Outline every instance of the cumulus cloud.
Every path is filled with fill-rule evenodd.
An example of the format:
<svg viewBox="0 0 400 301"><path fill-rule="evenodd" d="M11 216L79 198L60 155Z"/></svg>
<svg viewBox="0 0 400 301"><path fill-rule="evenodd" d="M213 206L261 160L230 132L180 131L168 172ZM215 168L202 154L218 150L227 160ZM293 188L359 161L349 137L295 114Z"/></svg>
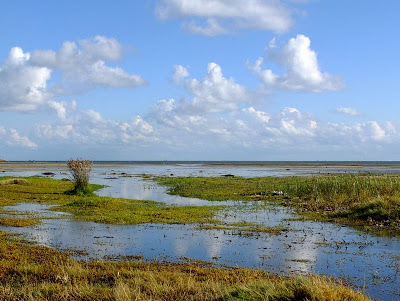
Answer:
<svg viewBox="0 0 400 301"><path fill-rule="evenodd" d="M0 110L5 111L24 111L22 112L34 111L47 102L51 96L47 90L47 81L51 75L51 70L46 67L31 66L29 62L31 57L30 53L24 53L22 49L18 47L14 47L10 51L6 60L2 66L0 66Z"/></svg>
<svg viewBox="0 0 400 301"><path fill-rule="evenodd" d="M54 90L58 93L70 93L71 88L73 92L81 90L92 89L98 86L107 86L117 88L129 87L131 88L141 86L147 83L141 76L135 74L131 74L118 67L113 67L105 65L107 61L117 61L121 59L123 54L122 47L116 39L101 36L97 36L92 39L81 40L76 43L68 41L63 43L59 51L47 50L37 50L32 53L31 60L31 64L61 71L63 75L64 82Z"/></svg>
<svg viewBox="0 0 400 301"><path fill-rule="evenodd" d="M65 119L67 116L67 111L68 109L73 110L75 110L77 105L76 101L73 101L75 100L69 102L63 101L56 101L52 100L48 102L48 104L49 108L55 111L57 115L60 119Z"/></svg>
<svg viewBox="0 0 400 301"><path fill-rule="evenodd" d="M158 101L150 110L150 117L163 124L186 127L186 123L196 122L197 123L203 120L202 116L207 114L220 113L235 112L243 105L251 102L251 93L243 86L235 82L233 78L227 78L223 75L221 67L217 64L212 62L207 65L207 72L203 79L189 78L184 81L184 86L186 90L192 97L189 101L183 100L166 99ZM181 66L176 66L175 69L179 76L177 76L180 82L189 75L186 69Z"/></svg>
<svg viewBox="0 0 400 301"><path fill-rule="evenodd" d="M14 145L30 148L37 148L37 144L29 139L28 137L20 135L18 131L14 129L10 129L9 144Z"/></svg>
<svg viewBox="0 0 400 301"><path fill-rule="evenodd" d="M190 103L182 100L164 99L153 106L148 116L134 116L128 120L115 120L106 118L95 110L66 110L66 118L39 124L35 127L34 143L30 145L27 139L24 143L22 137L0 127L0 136L3 141L6 137L22 144L32 147L44 145L48 148L59 146L66 146L80 149L84 146L100 148L107 150L117 147L124 149L150 149L154 152L162 147L162 151L179 151L191 153L198 151L213 150L265 151L282 154L286 152L300 156L321 151L358 155L363 152L399 146L400 136L400 123L370 121L366 122L340 123L323 122L309 114L292 107L287 107L276 113L270 113L251 106L239 109L228 114L200 113L186 109Z"/></svg>
<svg viewBox="0 0 400 301"><path fill-rule="evenodd" d="M290 90L300 90L314 92L321 92L327 90L334 91L344 88L344 81L340 77L331 75L320 70L316 52L311 49L311 42L309 38L303 35L297 35L295 38L291 38L287 44L282 48L277 47L275 41L270 42L267 52L267 59L280 65L285 68L285 72L281 75L276 74L270 69L263 69L264 58L260 57L253 65L249 64L249 67L258 74L262 83L269 87Z"/></svg>
<svg viewBox="0 0 400 301"><path fill-rule="evenodd" d="M189 76L189 72L188 72L187 68L181 65L174 65L173 67L173 71L172 80L176 85L180 85L183 81L183 80Z"/></svg>
<svg viewBox="0 0 400 301"><path fill-rule="evenodd" d="M5 147L6 145L11 146L34 149L37 148L37 144L29 139L27 136L22 135L15 129L7 129L3 126L0 126L0 141L2 146Z"/></svg>
<svg viewBox="0 0 400 301"><path fill-rule="evenodd" d="M200 25L195 22L196 21L191 21L183 24L183 28L189 32L193 34L203 35L208 36L215 36L225 34L227 34L229 31L220 25L218 21L214 19L207 19L204 25Z"/></svg>
<svg viewBox="0 0 400 301"><path fill-rule="evenodd" d="M247 28L272 31L277 32L285 32L292 26L293 22L291 15L291 11L279 0L250 0L246 1L238 0L159 0L156 6L155 13L161 19L168 19L179 18L184 20L183 27L192 33L213 36L227 33L235 29Z"/></svg>
<svg viewBox="0 0 400 301"><path fill-rule="evenodd" d="M272 142L282 144L302 144L309 143L317 136L319 128L317 121L312 118L306 114L301 113L301 112L294 108L286 107L279 114L273 118L269 124L264 127L266 135L270 140Z"/></svg>
<svg viewBox="0 0 400 301"><path fill-rule="evenodd" d="M341 113L346 115L355 116L361 115L361 113L355 109L354 108L346 107L338 107L337 109L336 107L336 112Z"/></svg>
<svg viewBox="0 0 400 301"><path fill-rule="evenodd" d="M191 104L192 107L199 111L214 112L220 112L233 111L237 109L239 105L248 102L250 97L249 91L243 86L235 82L233 78L228 78L224 77L221 67L217 64L213 62L208 64L206 76L202 80L194 79L190 79L186 81L185 86L189 93L191 93L194 97Z"/></svg>
<svg viewBox="0 0 400 301"><path fill-rule="evenodd" d="M398 143L400 136L400 124L396 124L389 122L379 123L375 121L348 123L335 123L318 121L312 116L296 109L287 107L277 114L268 114L265 112L248 109L242 111L247 114L255 114L254 111L258 112L257 115L268 115L269 119L260 120L261 126L252 125L249 130L253 132L253 137L257 137L258 142L253 140L253 147L257 147L261 144L266 148L274 147L282 150L290 148L300 151L305 149L316 150L323 148L327 149L332 148L339 150L347 151L357 149L359 150L372 149L380 145L388 146Z"/></svg>
<svg viewBox="0 0 400 301"><path fill-rule="evenodd" d="M254 107L251 107L243 109L243 112L248 114L257 120L263 123L268 123L271 118L268 113L261 111L259 111L253 108Z"/></svg>
<svg viewBox="0 0 400 301"><path fill-rule="evenodd" d="M37 50L32 53L24 52L19 46L11 49L4 63L0 67L0 111L9 111L32 112L42 108L49 108L57 113L60 118L65 118L65 102L56 99L65 93L69 94L77 92L81 92L101 86L106 86L116 88L130 87L131 88L144 85L145 81L141 76L128 73L121 68L109 66L105 63L121 60L123 53L123 48L115 39L99 36L92 39L82 40L77 43L73 42L64 42L60 50L56 52L52 50ZM62 83L49 85L53 70L61 71L63 79Z"/></svg>
<svg viewBox="0 0 400 301"><path fill-rule="evenodd" d="M71 111L67 109L65 118L51 123L46 123L38 124L35 128L35 132L39 141L46 141L46 144L62 144L64 143L82 145L86 146L91 145L97 147L101 145L105 146L110 145L116 146L120 145L137 146L143 146L150 142L155 143L158 137L155 137L153 127L140 116L134 116L131 120L127 121L112 120L103 117L98 111L90 110L77 111L70 115Z"/></svg>
<svg viewBox="0 0 400 301"><path fill-rule="evenodd" d="M165 100L160 100L151 108L150 113L150 118L155 121L162 127L169 128L190 132L196 129L196 128L207 127L207 121L208 119L203 116L203 114L196 113L188 103L184 101L177 101L173 99L163 99Z"/></svg>

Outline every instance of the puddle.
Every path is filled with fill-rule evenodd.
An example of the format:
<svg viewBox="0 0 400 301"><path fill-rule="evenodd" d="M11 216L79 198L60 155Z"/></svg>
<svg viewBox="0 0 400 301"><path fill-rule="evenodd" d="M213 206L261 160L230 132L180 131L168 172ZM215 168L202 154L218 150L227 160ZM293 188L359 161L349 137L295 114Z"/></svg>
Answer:
<svg viewBox="0 0 400 301"><path fill-rule="evenodd" d="M34 215L35 216L48 218L51 217L58 217L62 216L71 215L70 213L66 212L60 212L52 211L48 210L55 206L53 205L42 204L36 203L21 203L16 205L10 206L4 206L3 209L7 211L19 212L21 215L26 214Z"/></svg>
<svg viewBox="0 0 400 301"><path fill-rule="evenodd" d="M387 300L400 299L400 240L396 238L384 238L358 233L351 228L329 223L306 221L284 221L293 216L291 211L284 208L276 207L259 210L257 204L235 202L241 209L224 211L218 216L228 222L250 221L266 226L275 226L282 225L293 230L276 235L271 235L262 233L251 236L238 235L238 231L224 230L199 230L196 225L131 225L117 226L75 221L71 219L45 219L42 224L24 228L0 227L3 230L16 233L21 233L41 244L60 249L77 249L85 251L89 254L86 259L135 255L141 255L146 259L159 259L178 260L183 257L214 262L223 265L257 268L279 273L314 273L339 277L352 282L373 297ZM245 176L288 175L286 170L275 168L232 168L208 168L204 166L171 166L167 165L157 166L119 166L94 168L92 182L109 186L99 191L100 195L160 201L170 204L187 205L204 205L217 203L196 199L191 199L167 195L165 187L161 187L153 182L144 180L139 177L122 177L121 173L133 174L190 175L217 176L228 173ZM65 214L49 211L49 205L33 204L20 204L16 206L8 206L3 209L25 212L29 211L39 215L47 216ZM297 175L309 175L319 170L317 168L296 170ZM57 171L54 178L65 178L64 171ZM117 177L112 180L105 177ZM16 175L25 175L20 173L12 173ZM220 202L226 206L230 203Z"/></svg>

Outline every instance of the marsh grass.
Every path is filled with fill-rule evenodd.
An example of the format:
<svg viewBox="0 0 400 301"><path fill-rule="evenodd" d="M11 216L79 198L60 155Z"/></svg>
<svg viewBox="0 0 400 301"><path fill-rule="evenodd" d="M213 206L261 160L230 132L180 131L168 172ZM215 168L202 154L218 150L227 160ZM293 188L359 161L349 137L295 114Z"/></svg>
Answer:
<svg viewBox="0 0 400 301"><path fill-rule="evenodd" d="M26 180L17 178L11 178L5 177L0 179L0 185L26 185L28 184Z"/></svg>
<svg viewBox="0 0 400 301"><path fill-rule="evenodd" d="M327 300L370 300L362 294L354 291L341 282L328 278L316 276L283 277L263 271L240 268L218 268L206 263L196 262L169 263L165 262L147 262L139 260L121 261L75 261L64 254L49 248L29 244L16 238L10 239L6 233L0 231L0 256L1 260L0 279L0 300L167 300Z"/></svg>
<svg viewBox="0 0 400 301"><path fill-rule="evenodd" d="M36 225L40 223L40 219L32 217L20 218L22 217L0 217L0 225L4 226L17 227L26 227Z"/></svg>
<svg viewBox="0 0 400 301"><path fill-rule="evenodd" d="M97 196L93 194L89 195L82 195L68 194L67 192L73 190L74 183L46 178L36 177L30 178L18 178L18 182L13 180L4 185L0 185L0 206L14 205L18 203L41 203L54 204L59 205L51 209L53 210L73 213L75 218L88 221L112 224L132 224L155 223L180 224L203 223L218 223L219 221L214 218L217 212L226 207L220 206L169 206L159 202L135 200ZM89 184L88 190L93 191L102 187L99 185ZM0 178L0 182L5 180Z"/></svg>
<svg viewBox="0 0 400 301"><path fill-rule="evenodd" d="M380 227L391 227L399 229L400 223L400 177L396 175L340 175L336 176L307 178L301 181L295 183L289 184L282 188L291 198L286 203L295 206L302 211L321 214L329 218L345 220L368 224Z"/></svg>
<svg viewBox="0 0 400 301"><path fill-rule="evenodd" d="M170 187L169 193L189 197L195 197L214 201L233 200L256 201L272 201L296 208L298 213L310 218L324 220L332 220L348 224L362 226L366 229L390 229L389 233L400 233L400 175L353 175L347 174L345 175L337 175L306 177L280 177L244 178L239 177L227 178L207 178L201 177L197 178L189 177L185 178L155 177L154 179L159 183Z"/></svg>

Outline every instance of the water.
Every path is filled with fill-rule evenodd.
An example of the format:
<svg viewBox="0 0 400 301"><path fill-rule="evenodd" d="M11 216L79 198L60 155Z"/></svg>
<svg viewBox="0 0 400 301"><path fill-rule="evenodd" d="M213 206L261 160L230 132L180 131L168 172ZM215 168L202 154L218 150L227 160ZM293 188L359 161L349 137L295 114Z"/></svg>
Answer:
<svg viewBox="0 0 400 301"><path fill-rule="evenodd" d="M285 208L277 207L262 210L252 203L230 202L221 202L222 204L237 205L230 210L220 213L220 217L229 222L242 221L252 221L267 226L284 225L292 230L279 235L257 234L251 236L239 235L238 231L224 230L199 230L196 225L157 225L153 224L124 226L81 222L70 219L45 219L41 225L23 228L4 227L0 229L16 233L21 233L43 245L61 249L77 249L86 251L89 259L139 255L148 260L155 259L181 260L186 258L210 261L223 265L259 268L274 272L289 274L294 273L314 273L333 276L348 280L373 297L388 300L400 299L400 240L396 238L383 238L363 233L358 233L351 228L329 223L306 221L286 221L287 218L294 217L293 213ZM346 170L339 168L291 168L243 166L211 166L186 164L172 165L110 165L99 166L94 169L92 182L109 186L99 191L100 195L152 200L178 205L202 205L215 203L193 198L189 199L166 194L166 189L149 180L144 180L140 177L125 177L131 175L148 174L185 176L189 175L220 176L224 174L232 174L245 177L266 176L309 175L324 172L363 172L362 168ZM49 206L37 204L21 204L5 208L22 212L29 211L45 216L62 214L46 210ZM66 177L64 169L54 169L56 179ZM4 174L23 175L35 175L37 171ZM374 172L386 172L381 167ZM242 210L235 210L239 206Z"/></svg>

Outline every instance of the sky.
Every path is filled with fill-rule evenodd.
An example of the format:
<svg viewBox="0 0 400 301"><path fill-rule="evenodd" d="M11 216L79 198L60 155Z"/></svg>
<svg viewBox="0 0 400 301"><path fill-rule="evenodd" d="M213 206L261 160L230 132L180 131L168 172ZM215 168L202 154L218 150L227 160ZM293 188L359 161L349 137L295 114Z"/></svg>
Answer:
<svg viewBox="0 0 400 301"><path fill-rule="evenodd" d="M9 160L66 160L72 158L95 160L241 160L247 161L300 160L400 160L399 82L400 78L399 1L346 0L209 0L75 1L20 0L0 2L0 157Z"/></svg>

